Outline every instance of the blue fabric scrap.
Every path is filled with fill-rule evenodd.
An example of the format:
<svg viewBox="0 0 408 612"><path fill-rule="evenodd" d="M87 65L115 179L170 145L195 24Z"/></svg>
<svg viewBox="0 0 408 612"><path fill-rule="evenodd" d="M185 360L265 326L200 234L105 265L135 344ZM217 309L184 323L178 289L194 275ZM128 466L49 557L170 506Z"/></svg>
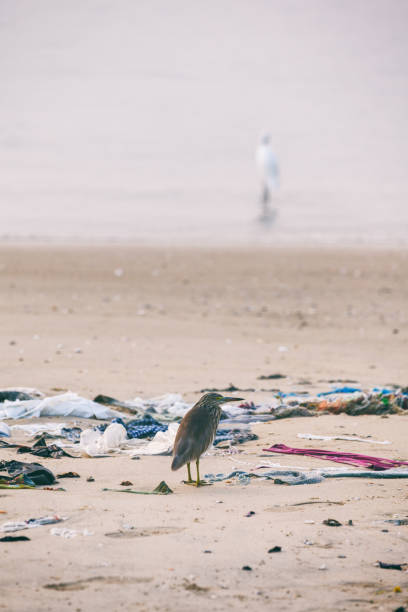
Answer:
<svg viewBox="0 0 408 612"><path fill-rule="evenodd" d="M362 392L360 388L344 386L343 387L339 387L330 391L317 393L317 396L325 396L340 393L345 393L345 394L349 393Z"/></svg>

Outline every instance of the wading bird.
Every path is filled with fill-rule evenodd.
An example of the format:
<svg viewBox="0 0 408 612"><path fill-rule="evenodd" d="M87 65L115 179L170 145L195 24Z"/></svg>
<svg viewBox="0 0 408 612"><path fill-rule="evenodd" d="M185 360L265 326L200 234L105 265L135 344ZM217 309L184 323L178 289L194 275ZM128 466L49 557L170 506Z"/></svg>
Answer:
<svg viewBox="0 0 408 612"><path fill-rule="evenodd" d="M186 413L182 420L178 429L174 445L171 469L175 471L187 463L188 480L183 482L187 484L192 484L198 487L207 483L200 480L199 471L199 461L200 457L212 443L216 433L222 410L219 404L235 401L242 401L242 398L232 397L225 397L218 393L207 393ZM191 478L190 462L196 461L196 468L197 472L196 481Z"/></svg>

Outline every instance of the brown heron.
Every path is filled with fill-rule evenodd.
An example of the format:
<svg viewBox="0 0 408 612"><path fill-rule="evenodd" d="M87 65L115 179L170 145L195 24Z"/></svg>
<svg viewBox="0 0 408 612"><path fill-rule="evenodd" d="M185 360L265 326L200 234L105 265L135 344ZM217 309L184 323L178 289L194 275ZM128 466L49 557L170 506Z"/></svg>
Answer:
<svg viewBox="0 0 408 612"><path fill-rule="evenodd" d="M225 397L218 393L207 393L186 413L181 422L177 432L173 450L173 457L171 468L174 471L187 464L188 480L184 483L198 486L206 484L205 482L200 480L199 471L199 461L200 457L207 449L214 439L222 411L220 405L227 402L238 401L242 401L242 398L234 397ZM190 464L194 459L196 463L197 475L196 482L191 477Z"/></svg>

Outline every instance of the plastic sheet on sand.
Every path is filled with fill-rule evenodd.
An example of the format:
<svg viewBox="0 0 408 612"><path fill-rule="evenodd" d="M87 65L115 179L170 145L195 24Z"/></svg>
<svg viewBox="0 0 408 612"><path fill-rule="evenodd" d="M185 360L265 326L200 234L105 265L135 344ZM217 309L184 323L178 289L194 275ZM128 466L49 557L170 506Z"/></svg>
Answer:
<svg viewBox="0 0 408 612"><path fill-rule="evenodd" d="M41 399L36 399L10 402L6 401L0 404L0 420L7 419L14 419L40 417L51 417L55 416L60 417L77 417L88 418L107 419L123 415L119 412L80 396L75 393L69 392L67 393Z"/></svg>
<svg viewBox="0 0 408 612"><path fill-rule="evenodd" d="M166 432L159 431L151 441L136 439L128 439L125 427L118 423L112 423L107 427L103 433L96 429L86 429L81 433L79 447L82 453L91 457L96 457L114 453L126 453L132 456L139 455L169 455L172 451L178 427L178 423L171 423Z"/></svg>

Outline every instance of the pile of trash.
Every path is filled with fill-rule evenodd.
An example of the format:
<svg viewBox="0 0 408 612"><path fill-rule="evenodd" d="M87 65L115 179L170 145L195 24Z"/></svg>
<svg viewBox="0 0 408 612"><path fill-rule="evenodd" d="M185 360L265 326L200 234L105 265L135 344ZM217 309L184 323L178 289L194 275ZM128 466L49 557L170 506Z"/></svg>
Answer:
<svg viewBox="0 0 408 612"><path fill-rule="evenodd" d="M171 454L179 422L192 404L185 402L180 394L169 394L146 400L139 397L128 401L122 401L100 394L91 401L72 392L46 397L36 389L2 389L0 393L0 447L16 448L18 453L30 453L37 456L57 458L64 455L72 457L87 456L96 457L114 453L125 453L131 456ZM271 398L262 403L246 402L237 405L229 404L224 405L214 444L220 448L229 447L258 438L250 430L250 423L293 417L313 417L326 413L345 413L350 415L408 413L408 388L375 388L369 391L347 386L316 394L275 392ZM35 417L71 417L102 420L110 422L83 429L79 424L52 422L10 425L3 421ZM21 430L37 438L33 446L11 443L5 440L11 437L14 430ZM49 439L53 440L52 444L46 444Z"/></svg>
<svg viewBox="0 0 408 612"><path fill-rule="evenodd" d="M169 394L147 400L139 398L126 402L102 395L90 400L71 392L45 398L39 391L30 389L0 390L0 449L15 449L16 454L31 454L37 457L57 459L65 455L73 459L84 457L101 457L116 454L126 454L131 458L138 459L140 455L171 455L181 418L192 407L179 394ZM408 388L377 388L367 391L354 387L338 387L329 391L313 395L308 393L282 393L278 391L266 402L254 403L228 404L224 406L213 446L223 449L258 438L249 430L252 423L292 417L316 417L325 413L346 413L350 415L408 413ZM256 477L287 485L311 484L335 477L408 478L407 462L343 452L297 448L276 444L263 451L309 456L359 466L359 470L326 468L307 470L269 470L276 465L261 465L250 471L237 470L227 474L206 475L210 482L224 481L247 485ZM33 489L39 486L48 488L60 478L80 476L75 472L54 475L51 471L37 463L26 463L15 461L0 461L0 489ZM347 436L321 436L306 433L297 435L301 438L326 440L337 439L386 444L390 442ZM104 489L137 494L168 494L172 492L163 482L152 491L141 491L130 489ZM32 438L32 442L24 444L13 442L13 433L20 430ZM24 418L55 417L59 420L31 423L12 423ZM72 417L105 421L84 426L83 422L72 421ZM61 417L71 418L70 422L62 422Z"/></svg>

